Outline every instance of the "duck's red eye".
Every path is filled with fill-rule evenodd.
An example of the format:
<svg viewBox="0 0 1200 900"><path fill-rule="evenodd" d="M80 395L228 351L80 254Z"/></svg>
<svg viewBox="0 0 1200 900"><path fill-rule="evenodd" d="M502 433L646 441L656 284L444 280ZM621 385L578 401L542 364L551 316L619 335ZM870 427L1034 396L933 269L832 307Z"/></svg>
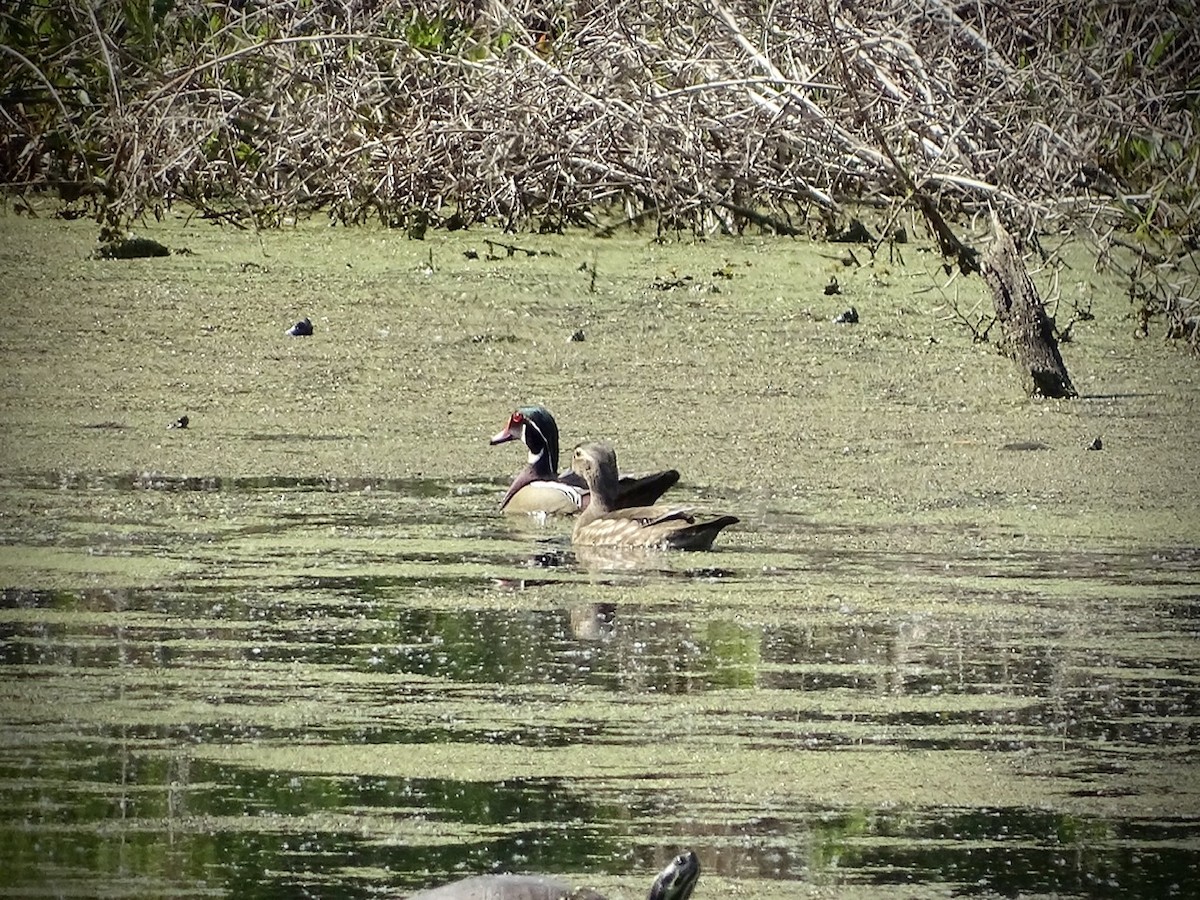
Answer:
<svg viewBox="0 0 1200 900"><path fill-rule="evenodd" d="M522 413L518 411L513 413L510 419L511 424L515 425L519 425L524 423L524 417Z"/></svg>

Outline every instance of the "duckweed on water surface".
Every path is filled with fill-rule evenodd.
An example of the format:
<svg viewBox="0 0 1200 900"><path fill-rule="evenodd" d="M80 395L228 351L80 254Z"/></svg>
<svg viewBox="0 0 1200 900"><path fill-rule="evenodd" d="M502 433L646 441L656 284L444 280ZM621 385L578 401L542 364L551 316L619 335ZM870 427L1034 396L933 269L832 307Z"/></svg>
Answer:
<svg viewBox="0 0 1200 900"><path fill-rule="evenodd" d="M947 311L985 299L980 281L947 279L928 246L903 244L862 268L842 266L842 249L772 238L658 243L638 234L609 239L460 232L411 243L395 232L304 226L254 236L176 217L145 231L180 253L158 260L95 260L87 223L0 216L5 328L0 331L0 798L0 893L194 897L395 896L470 872L504 869L561 873L625 898L637 897L678 847L696 847L704 870L695 897L1190 896L1199 893L1198 661L1200 501L1189 461L1198 457L1195 360L1155 341L1137 342L1122 286L1075 254L1062 279L1062 303L1092 302L1063 354L1083 397L1068 403L1026 401L1010 364L957 328ZM516 521L495 509L524 452L487 439L526 401L554 410L567 448L584 439L612 439L626 468L683 472L669 499L740 517L711 553L587 558L570 550L569 523ZM488 237L539 251L491 259ZM284 330L307 316L315 333L291 338ZM832 322L850 304L859 324Z"/></svg>

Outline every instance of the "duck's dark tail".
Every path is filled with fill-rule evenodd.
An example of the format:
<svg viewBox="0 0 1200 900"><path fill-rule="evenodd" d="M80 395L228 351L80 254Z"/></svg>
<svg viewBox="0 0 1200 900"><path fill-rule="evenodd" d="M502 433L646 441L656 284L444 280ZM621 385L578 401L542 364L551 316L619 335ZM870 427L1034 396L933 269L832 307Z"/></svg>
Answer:
<svg viewBox="0 0 1200 900"><path fill-rule="evenodd" d="M714 541L722 529L739 521L737 517L726 515L714 519L696 523L685 528L679 529L671 533L667 539L668 545L676 549L693 550L705 550L710 549Z"/></svg>

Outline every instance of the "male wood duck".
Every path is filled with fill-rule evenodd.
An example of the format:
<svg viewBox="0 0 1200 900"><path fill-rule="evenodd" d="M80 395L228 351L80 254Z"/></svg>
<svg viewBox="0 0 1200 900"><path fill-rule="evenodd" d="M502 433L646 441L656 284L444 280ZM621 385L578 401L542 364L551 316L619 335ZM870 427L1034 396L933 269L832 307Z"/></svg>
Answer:
<svg viewBox="0 0 1200 900"><path fill-rule="evenodd" d="M709 549L721 529L740 521L735 517L727 515L699 522L689 508L668 506L616 507L617 462L615 452L611 446L603 443L584 443L575 448L571 468L587 482L591 495L591 502L576 521L572 536L573 543L579 545L668 548L696 550Z"/></svg>
<svg viewBox="0 0 1200 900"><path fill-rule="evenodd" d="M575 514L589 505L589 494L586 482L577 474L569 470L559 475L559 434L557 424L549 411L541 406L524 406L513 412L503 430L491 438L490 444L495 445L519 439L523 441L528 450L528 463L515 477L501 504L501 509L508 513ZM619 478L614 503L616 507L651 505L680 478L678 471L671 469L643 476L626 476Z"/></svg>

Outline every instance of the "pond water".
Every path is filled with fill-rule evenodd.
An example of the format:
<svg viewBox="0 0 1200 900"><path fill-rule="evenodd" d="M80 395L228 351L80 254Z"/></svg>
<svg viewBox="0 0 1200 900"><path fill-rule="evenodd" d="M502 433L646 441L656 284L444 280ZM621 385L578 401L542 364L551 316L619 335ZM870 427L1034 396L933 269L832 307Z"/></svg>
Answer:
<svg viewBox="0 0 1200 900"><path fill-rule="evenodd" d="M1119 281L1075 259L1059 305L1092 304L1063 353L1083 396L1066 404L1025 401L1009 363L972 341L949 311L978 303L982 285L947 279L933 256L915 244L864 267L842 266L839 247L768 239L660 244L637 235L607 241L473 231L412 243L391 232L303 227L258 237L175 217L146 231L183 253L157 260L93 261L90 225L0 215L6 329L0 335L0 896L393 897L473 872L554 872L625 899L644 896L655 873L683 846L697 850L703 871L695 897L1196 897L1200 887L1200 505L1195 360L1155 340L1139 341ZM572 551L568 523L503 517L495 509L522 452L486 444L515 405L533 400L555 410L568 448L583 437L614 439L625 469L680 468L684 479L669 497L742 518L709 552L592 557ZM308 314L317 333L293 339L283 329ZM861 323L835 326L832 316L853 303ZM844 295L821 293L835 275Z"/></svg>

